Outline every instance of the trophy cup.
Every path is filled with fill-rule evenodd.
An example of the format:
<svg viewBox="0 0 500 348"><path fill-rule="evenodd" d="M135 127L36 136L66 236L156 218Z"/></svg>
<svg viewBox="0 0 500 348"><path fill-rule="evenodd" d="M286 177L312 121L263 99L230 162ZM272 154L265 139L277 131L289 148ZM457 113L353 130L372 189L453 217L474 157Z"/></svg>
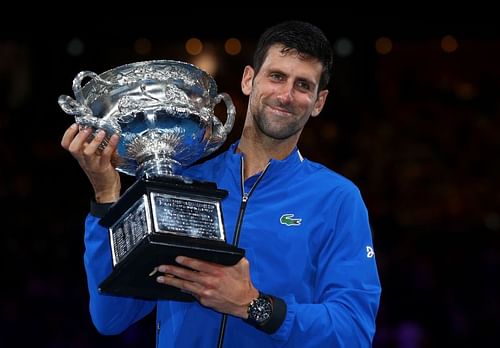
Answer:
<svg viewBox="0 0 500 348"><path fill-rule="evenodd" d="M106 136L101 146L105 146L114 132L120 136L116 153L117 157L116 170L127 175L133 175L137 178L100 221L101 225L108 228L112 254L113 271L98 287L102 293L148 299L170 299L182 301L195 300L189 293L156 282L156 267L161 264L175 264L175 256L182 255L226 265L236 264L243 256L244 250L227 244L220 201L228 195L227 191L218 189L215 183L199 181L183 176L180 170L218 149L225 141L233 126L236 111L229 94L217 92L217 85L212 77L192 64L170 60L156 60L129 64L117 67L100 74L89 71L82 71L74 78L72 87L75 99L65 95L59 97L58 103L66 113L74 116L77 123L82 127L92 127L94 137L100 129L105 130ZM227 116L224 125L213 113L215 106L222 101L226 104ZM90 80L82 86L84 78Z"/></svg>

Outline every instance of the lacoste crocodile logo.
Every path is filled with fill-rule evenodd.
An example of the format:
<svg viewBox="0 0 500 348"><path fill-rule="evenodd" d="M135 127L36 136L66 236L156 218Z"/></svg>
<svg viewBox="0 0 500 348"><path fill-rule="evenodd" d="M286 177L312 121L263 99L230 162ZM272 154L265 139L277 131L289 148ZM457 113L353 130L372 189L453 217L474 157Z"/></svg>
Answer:
<svg viewBox="0 0 500 348"><path fill-rule="evenodd" d="M301 224L302 219L300 218L294 218L294 214L283 214L280 218L280 223L287 226L297 226Z"/></svg>

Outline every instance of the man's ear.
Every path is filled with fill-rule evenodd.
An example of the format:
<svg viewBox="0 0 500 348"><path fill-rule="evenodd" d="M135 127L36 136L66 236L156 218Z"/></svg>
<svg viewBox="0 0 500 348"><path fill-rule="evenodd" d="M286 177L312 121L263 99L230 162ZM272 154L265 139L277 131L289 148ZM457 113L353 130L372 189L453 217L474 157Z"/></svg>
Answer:
<svg viewBox="0 0 500 348"><path fill-rule="evenodd" d="M254 70L251 66L247 65L244 70L241 82L241 88L244 95L250 95L252 89L254 74Z"/></svg>
<svg viewBox="0 0 500 348"><path fill-rule="evenodd" d="M318 97L316 101L313 109L311 115L312 117L316 117L320 113L324 106L326 101L327 96L329 92L329 91L325 89L319 92Z"/></svg>

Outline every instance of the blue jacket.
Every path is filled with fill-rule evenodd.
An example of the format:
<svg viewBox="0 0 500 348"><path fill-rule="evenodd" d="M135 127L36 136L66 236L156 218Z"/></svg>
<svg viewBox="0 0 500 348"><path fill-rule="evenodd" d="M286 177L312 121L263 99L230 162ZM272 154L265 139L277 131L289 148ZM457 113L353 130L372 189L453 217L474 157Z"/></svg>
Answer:
<svg viewBox="0 0 500 348"><path fill-rule="evenodd" d="M375 322L381 291L374 254L367 211L357 187L349 180L319 164L303 159L298 150L294 151L283 161L271 160L270 164L248 201L242 226L239 246L245 249L250 265L251 278L256 288L266 293L281 297L287 304L287 315L281 327L273 335L262 332L238 318L229 315L223 347L251 348L280 347L370 347L375 331ZM89 214L86 221L85 244L86 248L84 258L90 294L90 312L96 328L103 334L118 334L157 307L157 347L216 347L222 314L201 306L198 302L150 301L98 294L97 287L112 270L109 241L107 230L98 224L99 219ZM223 214L227 241L231 242L242 200L241 183L241 155L234 152L236 143L228 151L206 162L188 169L184 175L197 179L216 182L219 188L230 191L228 197L223 200ZM249 191L257 176L246 179L245 192Z"/></svg>

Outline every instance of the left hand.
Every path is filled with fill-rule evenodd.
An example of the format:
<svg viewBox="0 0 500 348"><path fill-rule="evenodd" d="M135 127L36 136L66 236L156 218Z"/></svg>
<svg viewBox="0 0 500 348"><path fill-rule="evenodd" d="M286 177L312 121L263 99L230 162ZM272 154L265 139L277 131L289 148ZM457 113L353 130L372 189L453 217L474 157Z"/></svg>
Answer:
<svg viewBox="0 0 500 348"><path fill-rule="evenodd" d="M253 285L250 278L249 263L247 259L243 258L236 264L232 266L227 266L182 256L178 256L175 262L186 267L181 267L173 265L162 265L158 267L159 271L166 275L157 277L157 282L176 287L190 293L203 305L211 308L217 311L246 319L248 317L247 312L247 306L254 299L258 297L258 291Z"/></svg>

